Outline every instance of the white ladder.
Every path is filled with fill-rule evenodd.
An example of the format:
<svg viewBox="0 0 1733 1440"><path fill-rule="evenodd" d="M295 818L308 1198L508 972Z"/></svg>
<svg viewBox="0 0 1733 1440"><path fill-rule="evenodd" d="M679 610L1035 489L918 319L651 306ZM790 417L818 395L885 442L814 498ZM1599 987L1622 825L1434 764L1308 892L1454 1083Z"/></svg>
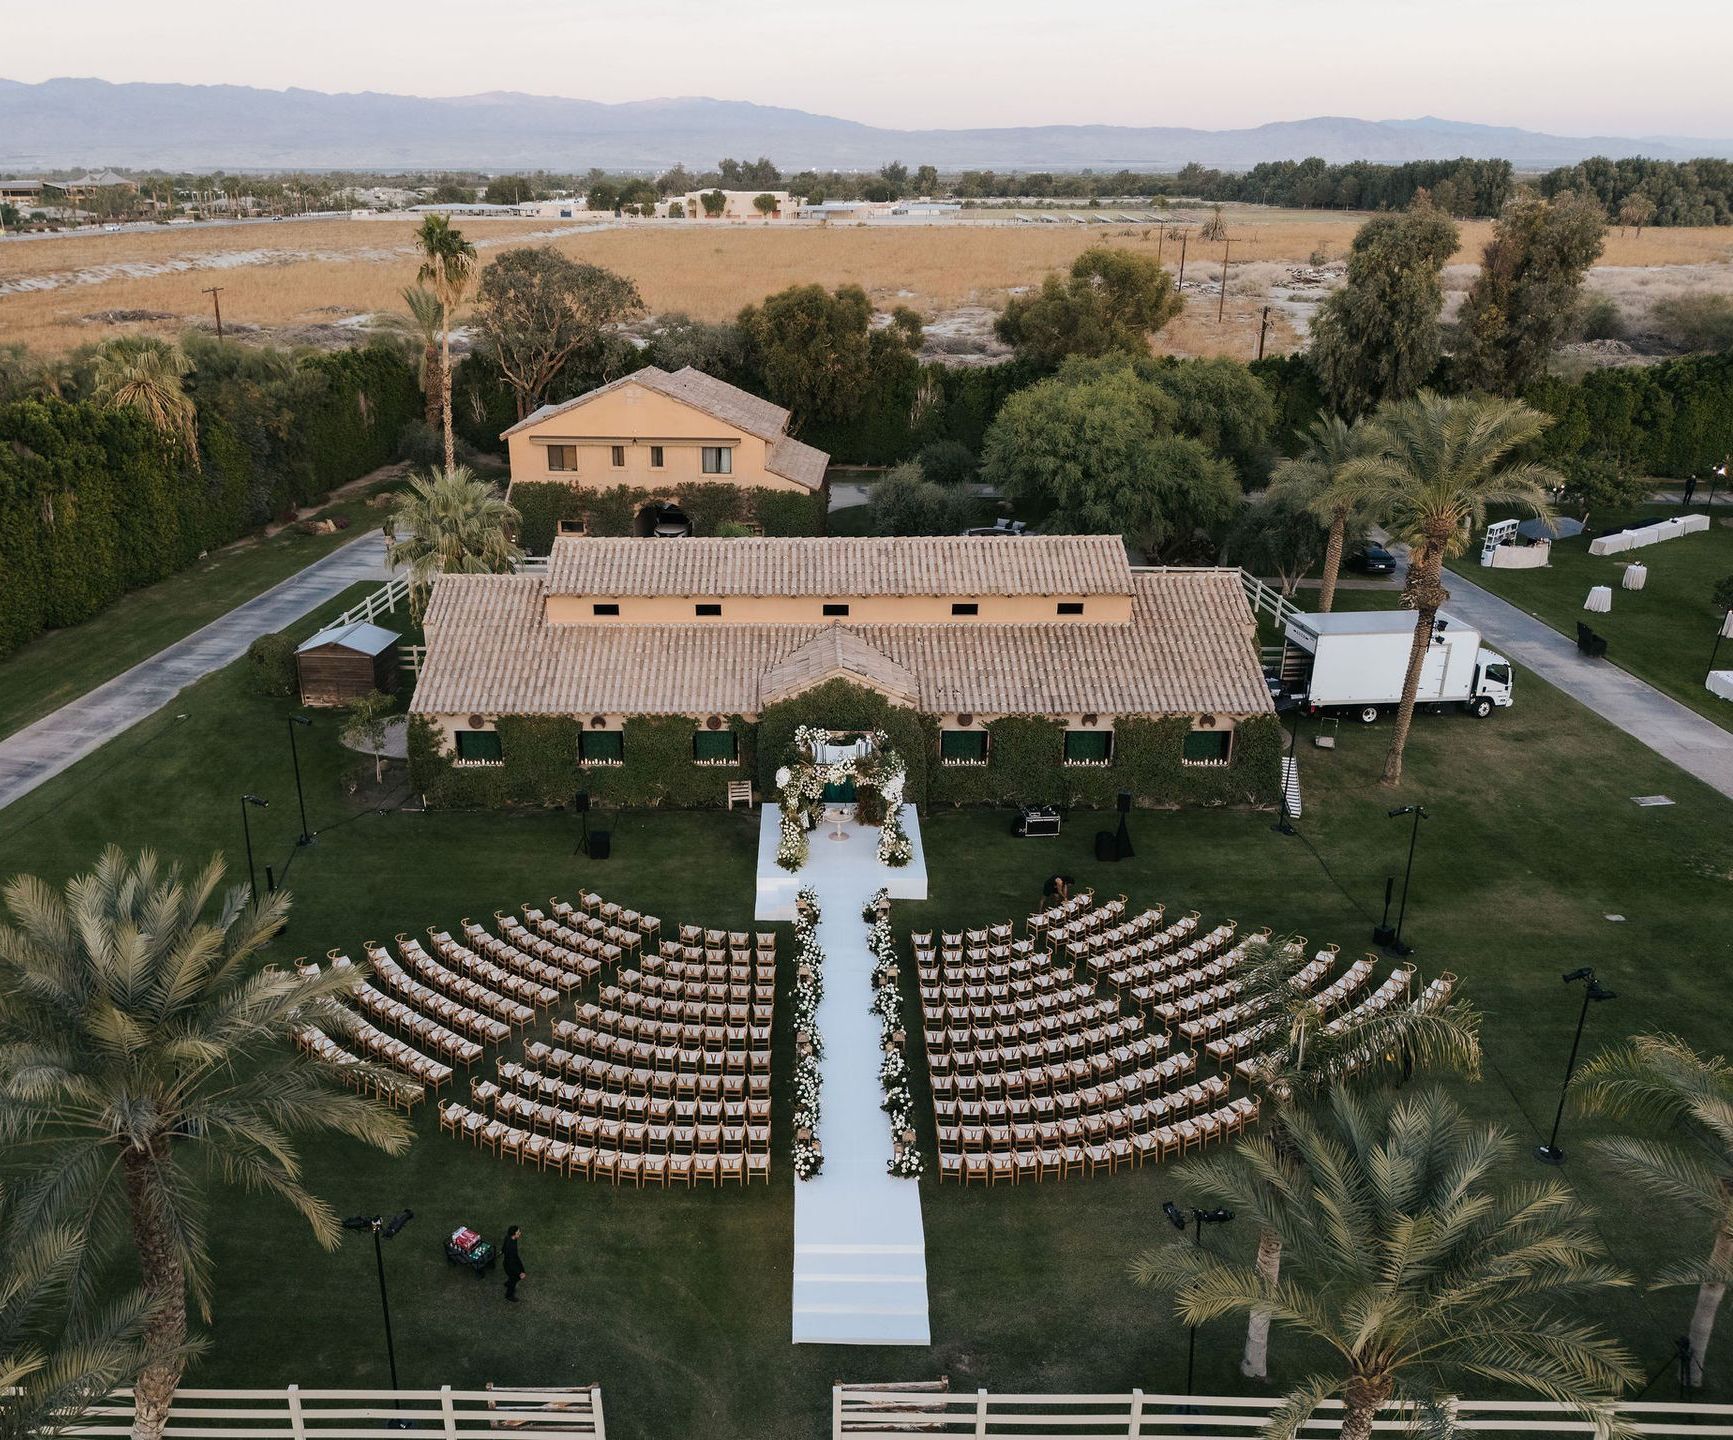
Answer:
<svg viewBox="0 0 1733 1440"><path fill-rule="evenodd" d="M1283 756L1281 761L1282 771L1282 788L1287 815L1291 818L1299 818L1301 814L1301 797L1298 766L1296 757Z"/></svg>

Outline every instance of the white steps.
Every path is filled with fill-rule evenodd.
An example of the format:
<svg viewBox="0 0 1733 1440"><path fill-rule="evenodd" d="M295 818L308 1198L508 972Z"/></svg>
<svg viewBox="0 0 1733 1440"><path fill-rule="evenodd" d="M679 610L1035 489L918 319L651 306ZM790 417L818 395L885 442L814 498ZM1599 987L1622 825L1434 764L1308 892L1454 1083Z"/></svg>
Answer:
<svg viewBox="0 0 1733 1440"><path fill-rule="evenodd" d="M1282 776L1282 787L1285 798L1286 812L1290 818L1298 818L1301 814L1301 796L1297 758L1285 756L1281 760Z"/></svg>

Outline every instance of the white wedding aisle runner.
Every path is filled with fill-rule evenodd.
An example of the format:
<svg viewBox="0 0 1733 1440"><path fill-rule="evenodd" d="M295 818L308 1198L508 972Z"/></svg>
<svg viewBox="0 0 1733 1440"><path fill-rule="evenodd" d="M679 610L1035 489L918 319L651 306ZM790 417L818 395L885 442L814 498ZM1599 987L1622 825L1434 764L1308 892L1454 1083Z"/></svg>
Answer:
<svg viewBox="0 0 1733 1440"><path fill-rule="evenodd" d="M821 911L818 939L825 952L824 995L816 1019L825 1046L819 1135L825 1159L819 1176L795 1182L793 1337L795 1343L926 1345L930 1343L924 1237L918 1182L888 1175L892 1139L879 1081L880 1025L872 1010L871 960L862 908L891 874L876 863L877 828L848 825L845 840L829 839L833 826L827 823L811 835L810 859L797 878L816 891Z"/></svg>

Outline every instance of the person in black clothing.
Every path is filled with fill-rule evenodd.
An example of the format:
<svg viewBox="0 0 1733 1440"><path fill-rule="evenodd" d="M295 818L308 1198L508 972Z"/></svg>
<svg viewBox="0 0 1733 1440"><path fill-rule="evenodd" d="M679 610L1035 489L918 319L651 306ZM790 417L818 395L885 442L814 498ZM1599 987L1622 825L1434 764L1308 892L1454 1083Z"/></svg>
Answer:
<svg viewBox="0 0 1733 1440"><path fill-rule="evenodd" d="M512 1224L507 1230L502 1249L502 1257L505 1286L505 1296L508 1301L517 1303L516 1287L521 1279L528 1278L522 1266L518 1243L521 1236L521 1227Z"/></svg>

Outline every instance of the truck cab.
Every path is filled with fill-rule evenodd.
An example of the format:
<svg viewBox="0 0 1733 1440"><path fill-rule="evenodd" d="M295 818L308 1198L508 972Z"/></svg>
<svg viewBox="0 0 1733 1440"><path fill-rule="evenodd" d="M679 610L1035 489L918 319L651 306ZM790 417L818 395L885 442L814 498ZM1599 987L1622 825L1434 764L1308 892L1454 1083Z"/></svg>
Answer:
<svg viewBox="0 0 1733 1440"><path fill-rule="evenodd" d="M1494 707L1507 708L1513 704L1513 667L1506 658L1484 647L1477 650L1474 694L1465 702L1465 708L1478 717L1484 718Z"/></svg>

